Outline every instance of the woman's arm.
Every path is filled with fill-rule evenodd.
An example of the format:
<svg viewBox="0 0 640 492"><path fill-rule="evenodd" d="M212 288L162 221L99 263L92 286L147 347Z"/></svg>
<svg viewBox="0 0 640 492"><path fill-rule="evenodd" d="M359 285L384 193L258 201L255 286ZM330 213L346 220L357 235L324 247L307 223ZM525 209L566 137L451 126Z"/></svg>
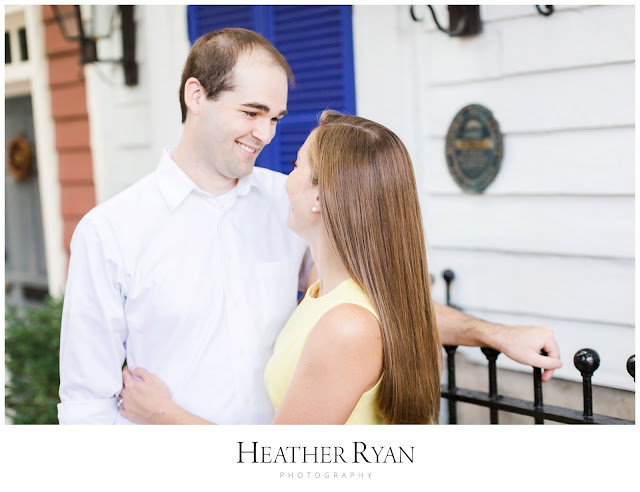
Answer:
<svg viewBox="0 0 640 492"><path fill-rule="evenodd" d="M382 368L382 341L379 323L373 314L364 308L351 304L340 304L324 315L311 332L303 350L291 383L274 419L274 424L345 424L363 393L372 388L378 381ZM120 396L123 400L120 410L121 415L131 421L140 424L213 424L208 421L188 412L172 401L168 388L158 377L142 368L137 368L130 371L126 366L123 371L123 387Z"/></svg>
<svg viewBox="0 0 640 492"><path fill-rule="evenodd" d="M323 316L313 329L306 343L287 392L276 413L273 424L342 424L346 422L363 393L372 388L378 381L382 368L382 341L379 323L374 315L364 308L353 304L341 304L332 309Z"/></svg>
<svg viewBox="0 0 640 492"><path fill-rule="evenodd" d="M126 366L123 370L123 388L120 394L122 401L120 408L120 414L129 420L138 424L213 424L185 410L173 402L168 388L158 377L142 368L136 368L131 371ZM132 374L140 379L135 379Z"/></svg>

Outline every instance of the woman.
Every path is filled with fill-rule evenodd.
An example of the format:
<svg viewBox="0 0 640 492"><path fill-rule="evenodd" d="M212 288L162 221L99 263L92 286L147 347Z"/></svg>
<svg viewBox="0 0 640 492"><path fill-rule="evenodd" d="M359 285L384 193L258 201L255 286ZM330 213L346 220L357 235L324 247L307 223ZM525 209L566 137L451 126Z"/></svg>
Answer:
<svg viewBox="0 0 640 492"><path fill-rule="evenodd" d="M276 411L274 423L323 424L359 423L364 424L436 424L438 420L440 398L441 350L430 294L423 229L413 169L407 150L396 135L381 125L362 118L324 111L318 126L299 150L297 160L286 184L290 202L289 227L308 242L318 271L319 280L311 287L275 342L273 355L265 370L265 383ZM136 380L125 369L121 411L124 417L137 423L210 423L181 408L171 401L169 391L159 379L139 367L132 372L142 380Z"/></svg>

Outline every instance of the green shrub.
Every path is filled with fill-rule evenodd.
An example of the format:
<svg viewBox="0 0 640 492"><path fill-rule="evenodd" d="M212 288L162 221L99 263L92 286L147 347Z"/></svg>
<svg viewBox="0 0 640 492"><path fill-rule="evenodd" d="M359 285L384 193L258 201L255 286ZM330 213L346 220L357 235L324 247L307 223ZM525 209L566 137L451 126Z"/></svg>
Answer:
<svg viewBox="0 0 640 492"><path fill-rule="evenodd" d="M5 404L7 416L11 418L14 424L58 424L57 410L59 383L59 353L62 300L47 298L41 308L6 306L6 325L5 338L6 366L10 380L6 386Z"/></svg>

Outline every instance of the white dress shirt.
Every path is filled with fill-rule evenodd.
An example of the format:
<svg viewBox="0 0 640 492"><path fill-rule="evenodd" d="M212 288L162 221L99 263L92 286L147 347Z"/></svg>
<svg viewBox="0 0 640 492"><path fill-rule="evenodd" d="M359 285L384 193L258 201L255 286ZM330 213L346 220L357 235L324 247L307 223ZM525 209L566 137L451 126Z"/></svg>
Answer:
<svg viewBox="0 0 640 492"><path fill-rule="evenodd" d="M264 368L272 352L273 342L296 306L297 291L302 289L311 261L306 244L285 226L289 205L284 185L287 176L258 167L227 194L217 197L200 190L172 160L173 149L166 149L156 170L126 190L90 211L79 223L73 235L63 313L60 355L60 399L58 414L60 423L131 423L119 415L115 400L122 387L121 368L126 356L128 367L142 367L158 375L168 386L175 402L194 414L217 423L269 423L275 413L264 386Z"/></svg>

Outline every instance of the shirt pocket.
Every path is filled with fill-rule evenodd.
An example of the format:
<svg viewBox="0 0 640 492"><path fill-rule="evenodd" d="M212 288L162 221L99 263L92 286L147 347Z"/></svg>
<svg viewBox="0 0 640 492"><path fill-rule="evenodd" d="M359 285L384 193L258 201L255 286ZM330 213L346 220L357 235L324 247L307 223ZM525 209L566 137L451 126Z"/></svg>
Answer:
<svg viewBox="0 0 640 492"><path fill-rule="evenodd" d="M256 274L257 278L256 287L257 304L260 308L260 321L261 329L275 338L282 329L297 306L297 300L298 280L300 264L296 261L256 263Z"/></svg>

